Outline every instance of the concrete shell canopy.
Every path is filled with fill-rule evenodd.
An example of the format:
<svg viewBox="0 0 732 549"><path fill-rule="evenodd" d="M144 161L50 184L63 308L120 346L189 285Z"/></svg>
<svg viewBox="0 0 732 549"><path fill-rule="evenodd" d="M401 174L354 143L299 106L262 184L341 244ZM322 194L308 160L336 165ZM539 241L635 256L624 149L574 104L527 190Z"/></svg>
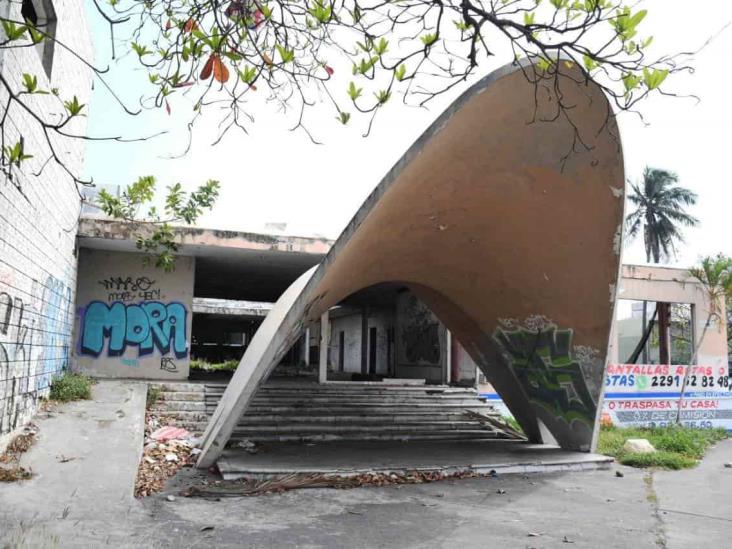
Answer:
<svg viewBox="0 0 732 549"><path fill-rule="evenodd" d="M532 441L541 442L544 425L563 448L587 451L593 447L618 275L624 187L623 159L618 130L609 104L601 89L569 63L560 62L560 76L543 76L530 64L505 66L474 85L450 106L414 144L368 197L321 264L302 276L281 298L252 341L207 429L199 466L209 466L218 457L254 392L307 324L354 292L383 282L398 282L411 290L434 312L470 354L503 399Z"/></svg>

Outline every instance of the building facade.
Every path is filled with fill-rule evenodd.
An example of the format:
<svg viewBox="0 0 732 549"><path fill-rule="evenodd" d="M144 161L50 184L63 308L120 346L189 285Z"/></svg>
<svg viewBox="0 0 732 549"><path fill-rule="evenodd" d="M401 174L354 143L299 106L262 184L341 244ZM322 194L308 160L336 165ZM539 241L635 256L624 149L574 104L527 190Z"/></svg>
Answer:
<svg viewBox="0 0 732 549"><path fill-rule="evenodd" d="M4 166L0 178L0 442L32 416L39 398L47 394L50 381L55 374L68 366L71 352L74 298L77 264L75 249L76 230L81 204L77 184L57 162L47 162L50 152L41 126L15 103L8 101L8 89L0 85L0 108L7 117L4 126L6 145L13 144L23 137L24 153L34 155L17 167ZM77 97L80 103L89 104L92 76L69 51L47 41L34 47L3 48L0 52L0 71L14 94L23 89L22 78L24 73L35 76L40 90L58 88L61 98ZM84 58L93 59L91 41L81 0L24 0L0 3L0 14L12 20L36 19L37 24ZM62 162L72 173L81 174L84 154L83 140L57 140ZM23 96L47 113L55 113L64 108L54 95ZM79 116L66 127L70 133L84 134L85 118Z"/></svg>

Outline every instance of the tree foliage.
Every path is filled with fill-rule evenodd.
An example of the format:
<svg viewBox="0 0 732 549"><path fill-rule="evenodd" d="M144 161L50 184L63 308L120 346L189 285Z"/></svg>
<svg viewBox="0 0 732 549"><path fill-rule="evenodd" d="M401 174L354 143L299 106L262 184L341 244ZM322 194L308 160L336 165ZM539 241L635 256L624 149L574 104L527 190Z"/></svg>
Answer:
<svg viewBox="0 0 732 549"><path fill-rule="evenodd" d="M187 193L183 190L181 184L177 183L168 187L164 206L161 213L154 204L156 180L153 176L144 176L128 186L119 196L114 196L103 188L98 195L98 207L107 215L135 225L137 229L136 248L147 255L146 260L149 262L153 260L156 267L169 271L174 269L178 245L173 225L177 223L194 224L204 211L211 209L219 194L219 181L210 180L193 192Z"/></svg>
<svg viewBox="0 0 732 549"><path fill-rule="evenodd" d="M315 140L304 115L309 107L327 102L339 124L348 124L356 115L363 115L368 129L375 115L396 96L423 105L471 78L490 58L529 59L523 71L534 82L556 87L560 78L593 79L601 86L619 111L630 109L650 93L659 93L669 73L687 68L673 56L651 58L646 54L653 38L642 30L647 12L633 3L614 0L227 0L90 0L112 30L115 52L121 48L139 59L155 92L143 102L144 107L171 109L179 96L187 95L195 105L190 127L208 106L224 109L220 138L232 128L245 129L253 120L250 100L256 93L284 109L296 112L294 128L301 128ZM45 131L51 151L50 160L63 163L53 149L52 133L67 135L67 121L84 114L86 107L60 90L41 90L30 73L27 86L18 90L3 76L0 83L7 93L5 115L13 105L30 112ZM43 40L55 40L45 30L12 14L2 21L4 33L0 48L26 47ZM64 106L64 115L50 120L34 110L28 95L54 93ZM3 166L17 168L25 158L39 152L14 149L16 143L5 143L5 124L0 124L3 134ZM94 70L101 84L106 85L104 71L81 57L79 61ZM558 116L571 117L571 105L560 105ZM351 75L335 75L336 68ZM72 173L78 183L87 183Z"/></svg>
<svg viewBox="0 0 732 549"><path fill-rule="evenodd" d="M720 253L715 256L708 256L702 259L699 265L689 269L689 276L699 283L707 301L708 305L707 315L699 341L695 343L689 365L695 365L702 344L709 329L716 321L721 327L727 320L723 317L724 303L732 301L732 259ZM687 368L682 384L677 407L676 424L680 421L681 404L684 397L691 368Z"/></svg>
<svg viewBox="0 0 732 549"><path fill-rule="evenodd" d="M695 205L697 198L696 193L677 185L679 176L667 170L645 167L641 184L632 183L628 199L636 208L626 217L626 230L629 237L634 238L642 230L647 261L657 263L675 256L676 244L683 241L681 226L694 227L699 221L685 211L685 207Z"/></svg>

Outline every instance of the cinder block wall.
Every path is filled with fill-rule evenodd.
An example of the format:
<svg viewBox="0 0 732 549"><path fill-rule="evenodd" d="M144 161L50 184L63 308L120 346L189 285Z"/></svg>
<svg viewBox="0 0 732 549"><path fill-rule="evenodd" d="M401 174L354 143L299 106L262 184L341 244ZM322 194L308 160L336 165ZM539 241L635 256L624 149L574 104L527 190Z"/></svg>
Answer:
<svg viewBox="0 0 732 549"><path fill-rule="evenodd" d="M75 241L80 205L79 193L71 177L54 162L46 162L50 153L42 133L42 127L16 105L10 107L6 126L6 143L16 143L20 128L25 139L25 152L34 156L9 175L0 173L0 449L11 432L30 419L41 396L46 395L52 377L68 365L71 343L76 270ZM21 89L22 73L36 75L41 90L59 89L60 99L67 100L76 95L79 101L88 105L91 92L91 72L83 67L68 51L56 44L54 48L50 78L46 75L37 46L0 50L0 71L15 92ZM84 15L83 0L52 0L57 19L56 37L89 60L93 59L91 39ZM81 173L84 150L83 141L58 140L58 153L71 171ZM51 95L24 97L48 112L58 112L63 108L59 99ZM21 21L21 2L0 2L0 14ZM71 133L85 133L85 118L79 118L65 128ZM0 113L5 111L8 95L0 89Z"/></svg>

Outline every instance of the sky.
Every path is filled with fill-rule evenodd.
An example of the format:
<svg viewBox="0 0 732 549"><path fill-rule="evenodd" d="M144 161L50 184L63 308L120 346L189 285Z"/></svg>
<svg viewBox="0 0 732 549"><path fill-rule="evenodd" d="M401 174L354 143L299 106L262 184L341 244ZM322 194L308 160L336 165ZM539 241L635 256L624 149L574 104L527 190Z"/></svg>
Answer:
<svg viewBox="0 0 732 549"><path fill-rule="evenodd" d="M172 102L170 116L163 109L145 110L137 117L126 116L97 82L89 111L89 135L109 135L110 128L124 137L148 135L167 130L167 134L144 142L131 144L89 142L85 173L101 184L127 185L141 175L156 175L160 188L179 181L189 190L211 178L221 181L221 195L213 211L201 217L198 226L261 232L266 223L287 223L286 234L336 238L366 197L411 144L469 83L424 109L405 106L399 101L391 101L377 118L371 135L363 138L364 123L343 126L334 120L326 105L316 111L309 127L324 144L315 146L302 131L289 132L291 121L265 102L252 104L257 117L247 133L232 133L216 146L211 146L220 117L212 111L196 125L191 151L181 157L170 159L184 150L188 139L185 125L191 111L185 101ZM629 181L639 181L645 165L676 171L682 185L698 193L698 204L689 211L701 221L700 227L687 230L673 265L690 266L704 256L721 252L732 255L732 183L728 166L731 149L732 110L730 106L732 76L727 68L732 47L732 25L732 2L717 0L696 0L692 5L682 0L648 0L639 4L649 10L642 32L654 35L653 52L666 53L696 51L711 37L715 38L693 57L694 73L674 75L664 87L682 97L653 97L639 106L643 119L629 112L618 116ZM147 76L129 55L112 63L108 80L128 105L135 106L146 87ZM109 63L109 34L101 18L90 10L88 14L94 37L98 65ZM642 239L624 244L623 262L644 263ZM479 69L476 80L510 60L499 58ZM336 76L350 81L349 67L335 65Z"/></svg>

